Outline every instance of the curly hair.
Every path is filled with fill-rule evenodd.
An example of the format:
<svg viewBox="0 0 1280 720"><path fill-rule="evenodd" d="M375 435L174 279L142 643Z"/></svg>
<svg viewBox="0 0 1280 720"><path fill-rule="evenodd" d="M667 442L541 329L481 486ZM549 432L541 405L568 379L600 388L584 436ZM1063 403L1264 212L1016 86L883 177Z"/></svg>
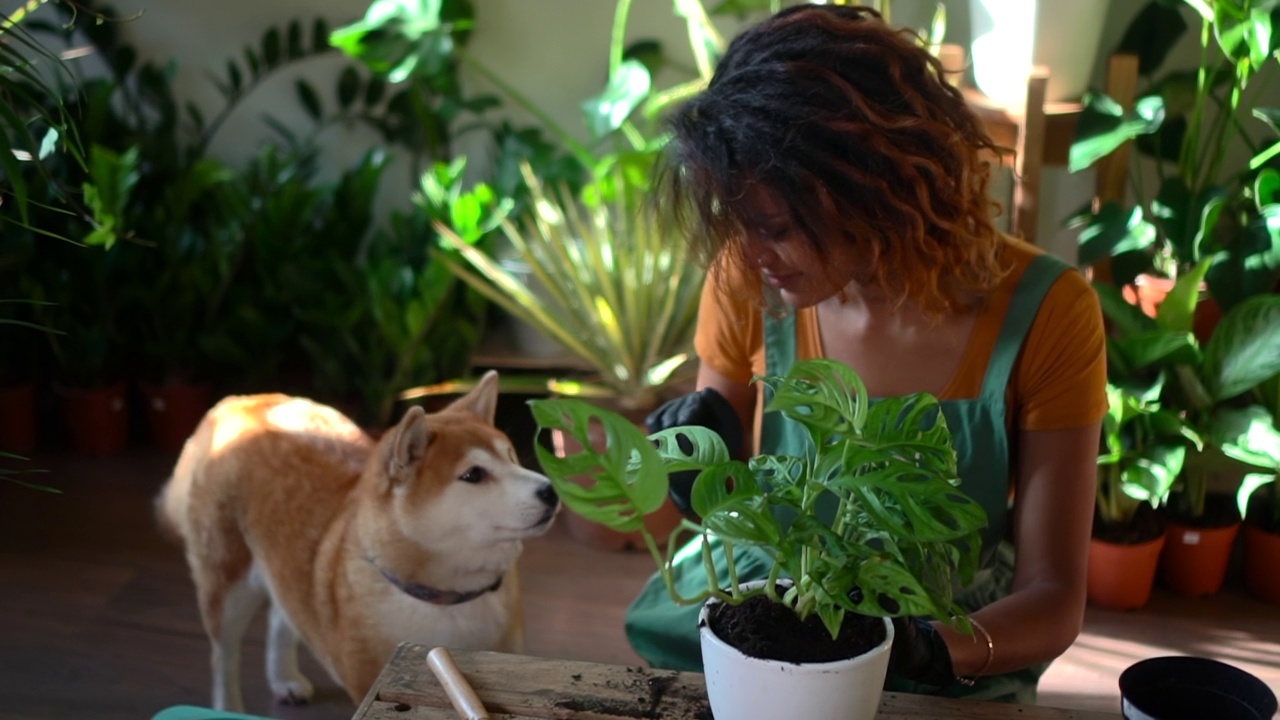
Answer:
<svg viewBox="0 0 1280 720"><path fill-rule="evenodd" d="M750 216L747 191L755 185L767 189L789 209L793 221L819 253L836 238L853 244L866 258L870 282L898 305L909 298L935 317L957 308L964 294L989 290L999 281L1001 237L991 221L997 206L988 196L991 167L983 151L999 152L958 90L944 81L941 63L918 44L913 31L890 29L875 10L866 7L803 5L787 8L741 34L730 44L706 90L686 103L667 122L671 137L658 172L656 197L713 272L725 258L749 268L740 239Z"/></svg>

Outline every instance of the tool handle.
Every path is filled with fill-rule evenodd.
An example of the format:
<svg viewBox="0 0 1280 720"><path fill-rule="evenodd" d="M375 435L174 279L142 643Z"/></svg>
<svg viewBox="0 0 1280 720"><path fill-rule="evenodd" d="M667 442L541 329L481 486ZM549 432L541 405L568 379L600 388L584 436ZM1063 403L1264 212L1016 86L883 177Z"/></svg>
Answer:
<svg viewBox="0 0 1280 720"><path fill-rule="evenodd" d="M442 686L459 716L468 720L490 720L489 716L477 694L458 668L450 652L444 647L435 647L427 654L427 662L431 670Z"/></svg>

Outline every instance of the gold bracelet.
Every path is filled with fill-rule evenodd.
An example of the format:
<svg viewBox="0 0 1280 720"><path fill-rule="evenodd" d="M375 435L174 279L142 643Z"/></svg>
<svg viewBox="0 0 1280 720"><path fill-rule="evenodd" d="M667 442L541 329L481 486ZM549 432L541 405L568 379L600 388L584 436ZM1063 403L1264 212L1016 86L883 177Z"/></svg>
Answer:
<svg viewBox="0 0 1280 720"><path fill-rule="evenodd" d="M971 687L975 684L977 678L983 675L989 668L994 658L994 644L991 636L984 626L975 619L969 618L971 625L981 632L986 641L987 649L986 661L980 670L971 677L956 677L961 684Z"/></svg>

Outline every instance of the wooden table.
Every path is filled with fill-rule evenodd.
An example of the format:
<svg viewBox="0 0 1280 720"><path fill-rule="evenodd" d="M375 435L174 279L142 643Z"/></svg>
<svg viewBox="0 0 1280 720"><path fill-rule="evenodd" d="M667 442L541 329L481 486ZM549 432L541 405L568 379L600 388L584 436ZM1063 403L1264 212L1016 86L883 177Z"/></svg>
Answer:
<svg viewBox="0 0 1280 720"><path fill-rule="evenodd" d="M701 674L572 661L553 660L501 653L454 651L455 662L484 703L493 720L532 720L539 718L577 720L712 720ZM458 716L425 661L429 647L405 643L399 647L358 710L354 720L457 720ZM1116 720L1120 715L938 698L911 694L884 693L879 720L969 719L1068 720Z"/></svg>

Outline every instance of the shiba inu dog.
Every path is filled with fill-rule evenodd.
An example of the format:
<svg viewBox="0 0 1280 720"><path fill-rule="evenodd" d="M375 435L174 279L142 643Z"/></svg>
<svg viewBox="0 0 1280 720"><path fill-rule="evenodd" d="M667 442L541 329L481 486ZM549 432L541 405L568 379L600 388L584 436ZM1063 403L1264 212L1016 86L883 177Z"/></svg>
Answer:
<svg viewBox="0 0 1280 720"><path fill-rule="evenodd" d="M299 672L297 646L301 638L356 703L361 701L400 641L455 648L521 651L524 638L516 564L524 540L545 533L559 510L560 502L547 478L520 465L509 438L493 425L498 395L497 373L488 372L474 389L436 414L414 407L376 443L340 412L305 399L276 395L229 397L210 410L184 446L173 473L156 500L158 520L184 546L204 624L212 646L213 705L218 709L241 710L240 647L246 628L265 600L270 600L266 663L269 685L278 701L303 704L313 695L312 683Z"/></svg>

